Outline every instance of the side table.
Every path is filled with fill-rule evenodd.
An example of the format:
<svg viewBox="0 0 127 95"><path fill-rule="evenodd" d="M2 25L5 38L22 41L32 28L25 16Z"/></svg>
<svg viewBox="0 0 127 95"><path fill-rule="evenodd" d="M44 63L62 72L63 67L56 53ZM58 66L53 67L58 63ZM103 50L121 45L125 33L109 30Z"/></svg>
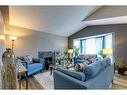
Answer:
<svg viewBox="0 0 127 95"><path fill-rule="evenodd" d="M19 89L21 89L21 75L25 73L26 75L25 79L26 81L26 89L28 89L28 73L26 68L20 63L18 65L18 70L17 74L19 77Z"/></svg>

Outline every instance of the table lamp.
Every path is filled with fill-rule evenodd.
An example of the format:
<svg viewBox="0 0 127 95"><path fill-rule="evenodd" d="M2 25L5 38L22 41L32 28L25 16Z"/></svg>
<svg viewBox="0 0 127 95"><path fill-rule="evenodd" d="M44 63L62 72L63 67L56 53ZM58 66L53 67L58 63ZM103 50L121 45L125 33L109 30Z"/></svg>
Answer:
<svg viewBox="0 0 127 95"><path fill-rule="evenodd" d="M112 53L112 49L110 48L106 48L104 49L103 50L103 54L108 55L106 56L110 56Z"/></svg>
<svg viewBox="0 0 127 95"><path fill-rule="evenodd" d="M4 35L0 35L0 40L4 40L5 38L5 36Z"/></svg>
<svg viewBox="0 0 127 95"><path fill-rule="evenodd" d="M72 59L73 49L68 49L68 53L69 55L68 56L70 60L70 64L72 61Z"/></svg>

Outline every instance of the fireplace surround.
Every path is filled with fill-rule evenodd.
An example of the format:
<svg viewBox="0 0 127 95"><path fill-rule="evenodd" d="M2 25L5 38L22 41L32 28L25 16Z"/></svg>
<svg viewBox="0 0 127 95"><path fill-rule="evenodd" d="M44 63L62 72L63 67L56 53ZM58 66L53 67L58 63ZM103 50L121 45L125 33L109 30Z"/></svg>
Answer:
<svg viewBox="0 0 127 95"><path fill-rule="evenodd" d="M50 63L51 64L55 64L55 51L39 51L38 53L38 57L44 59L45 61L45 66L48 71L49 68Z"/></svg>

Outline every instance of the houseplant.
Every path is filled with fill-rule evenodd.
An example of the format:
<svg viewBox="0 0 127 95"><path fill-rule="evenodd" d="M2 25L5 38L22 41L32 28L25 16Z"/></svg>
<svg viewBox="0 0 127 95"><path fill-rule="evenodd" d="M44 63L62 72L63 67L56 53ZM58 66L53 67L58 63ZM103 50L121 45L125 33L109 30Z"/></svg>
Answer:
<svg viewBox="0 0 127 95"><path fill-rule="evenodd" d="M125 65L121 59L120 58L116 64L116 67L118 71L119 74L124 74L124 73L126 70L126 63Z"/></svg>
<svg viewBox="0 0 127 95"><path fill-rule="evenodd" d="M80 48L78 48L74 47L73 52L75 56L78 56L80 52L79 53Z"/></svg>
<svg viewBox="0 0 127 95"><path fill-rule="evenodd" d="M103 55L103 50L100 50L98 54L99 55L103 58L104 58L108 55L104 54Z"/></svg>
<svg viewBox="0 0 127 95"><path fill-rule="evenodd" d="M63 61L66 63L68 58L68 53L66 51L62 52L58 51L56 54L56 59L57 63L61 64Z"/></svg>
<svg viewBox="0 0 127 95"><path fill-rule="evenodd" d="M60 65L62 58L62 56L60 51L57 51L56 53L55 60L56 58L56 63L59 63Z"/></svg>

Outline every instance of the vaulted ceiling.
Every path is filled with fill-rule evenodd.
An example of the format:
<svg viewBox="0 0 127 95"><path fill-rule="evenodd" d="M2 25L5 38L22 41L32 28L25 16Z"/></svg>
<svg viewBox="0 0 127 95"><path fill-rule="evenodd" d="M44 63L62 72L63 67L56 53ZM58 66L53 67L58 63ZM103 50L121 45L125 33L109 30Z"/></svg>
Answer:
<svg viewBox="0 0 127 95"><path fill-rule="evenodd" d="M42 32L50 33L67 37L83 28L87 27L85 26L96 25L115 24L123 23L127 23L127 6L9 6L9 9L10 25L18 26L20 27L27 28Z"/></svg>
<svg viewBox="0 0 127 95"><path fill-rule="evenodd" d="M44 32L50 33L63 36L68 36L76 32L82 28L82 27L86 27L85 26L82 21L82 20L90 15L97 10L101 6L10 6L9 9L10 21L10 25L12 25L27 28L39 31Z"/></svg>

